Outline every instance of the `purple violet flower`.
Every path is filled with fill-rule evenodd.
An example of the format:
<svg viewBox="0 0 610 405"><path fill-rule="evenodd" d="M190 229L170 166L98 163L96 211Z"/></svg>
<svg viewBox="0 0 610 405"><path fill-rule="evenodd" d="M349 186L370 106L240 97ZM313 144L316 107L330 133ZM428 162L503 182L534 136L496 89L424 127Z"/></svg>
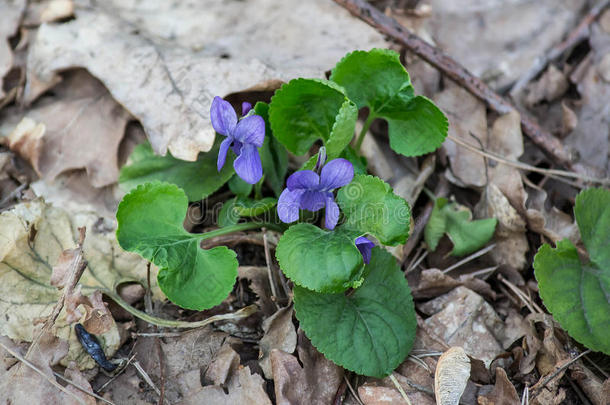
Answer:
<svg viewBox="0 0 610 405"><path fill-rule="evenodd" d="M365 264L369 264L371 258L371 254L372 248L376 245L371 241L363 236L362 236L355 239L355 244L362 256Z"/></svg>
<svg viewBox="0 0 610 405"><path fill-rule="evenodd" d="M346 159L338 158L327 163L321 170L320 174L310 170L304 170L293 173L287 180L287 187L279 197L277 208L279 218L287 224L299 219L299 208L315 212L325 207L325 227L333 230L339 218L339 208L334 199L333 190L346 185L350 183L354 175L353 165Z"/></svg>
<svg viewBox="0 0 610 405"><path fill-rule="evenodd" d="M230 103L217 96L213 100L210 112L212 125L216 132L227 137L220 146L217 163L217 168L219 172L224 165L229 147L234 151L237 156L233 164L236 172L238 176L248 183L253 184L257 183L262 177L262 165L258 150L263 144L265 133L265 124L263 118L257 115L253 115L247 116L238 121L237 116Z"/></svg>
<svg viewBox="0 0 610 405"><path fill-rule="evenodd" d="M243 102L242 105L242 116L244 116L253 108L251 104L252 103L247 102Z"/></svg>

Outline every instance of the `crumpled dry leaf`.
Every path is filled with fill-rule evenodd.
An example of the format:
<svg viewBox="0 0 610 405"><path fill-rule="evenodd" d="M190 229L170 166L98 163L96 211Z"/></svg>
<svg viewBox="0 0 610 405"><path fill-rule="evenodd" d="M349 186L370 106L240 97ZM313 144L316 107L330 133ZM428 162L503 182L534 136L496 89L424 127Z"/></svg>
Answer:
<svg viewBox="0 0 610 405"><path fill-rule="evenodd" d="M221 385L226 383L229 376L237 370L240 360L238 353L228 344L224 344L218 351L215 359L211 362L206 371L205 376L206 380L210 381L216 385Z"/></svg>
<svg viewBox="0 0 610 405"><path fill-rule="evenodd" d="M580 239L580 234L575 220L569 215L553 206L547 209L547 192L543 190L532 189L528 192L527 209L526 214L529 226L532 231L540 233L555 243L565 238L569 239L574 244L578 243Z"/></svg>
<svg viewBox="0 0 610 405"><path fill-rule="evenodd" d="M92 230L99 217L89 212L77 212L69 214L59 208L46 205L40 199L20 204L0 215L0 296L11 296L11 301L0 301L0 315L4 320L0 325L0 334L17 340L32 341L34 329L33 321L49 314L62 293L50 284L51 268L64 249L75 246L78 233L77 228L83 225ZM98 290L115 291L117 284L131 281L146 285L146 262L137 255L124 252L119 248L113 232L97 233L92 231L88 234L83 247L83 254L89 265L80 280L81 289L86 295ZM69 341L71 351L62 362L76 361L80 369L93 367L95 363L83 350L66 319L65 307L56 322L54 333L59 337ZM118 329L114 325L111 330L101 336L107 354L111 355L119 347L120 339ZM151 277L154 297L160 298L164 297L155 282L157 277ZM98 299L98 310L104 304ZM91 309L96 310L94 303Z"/></svg>
<svg viewBox="0 0 610 405"><path fill-rule="evenodd" d="M3 90L3 79L6 74L11 68L13 64L13 53L8 40L11 37L15 34L19 26L22 13L25 9L27 2L26 0L18 0L10 1L2 0L0 3L0 101L4 98L5 94Z"/></svg>
<svg viewBox="0 0 610 405"><path fill-rule="evenodd" d="M447 292L458 286L462 285L480 294L493 300L496 296L496 294L487 282L478 278L465 274L460 276L456 279L446 274L442 271L438 269L425 269L420 273L417 279L413 272L408 275L409 284L414 299L429 298L434 298Z"/></svg>
<svg viewBox="0 0 610 405"><path fill-rule="evenodd" d="M582 99L582 107L578 115L578 123L573 132L566 137L564 141L567 146L571 146L578 150L579 160L593 166L599 167L607 173L610 172L609 146L610 134L610 92L610 81L604 78L610 76L610 64L607 57L610 52L610 32L605 31L599 23L594 23L591 27L590 41L593 57L583 62L590 64L586 68L583 78L577 82L577 87Z"/></svg>
<svg viewBox="0 0 610 405"><path fill-rule="evenodd" d="M465 389L470 376L471 367L469 358L463 348L455 346L444 352L439 359L436 367L435 376L435 396L438 405L457 405Z"/></svg>
<svg viewBox="0 0 610 405"><path fill-rule="evenodd" d="M512 333L507 333L505 325L496 313L491 305L484 300L481 296L464 287L460 286L446 294L425 303L417 305L419 310L431 316L424 321L425 325L436 335L452 346L461 346L471 356L484 362L488 366L496 357L504 352L503 348L509 347L519 336L515 337Z"/></svg>
<svg viewBox="0 0 610 405"><path fill-rule="evenodd" d="M507 375L504 369L497 367L496 370L496 381L493 390L487 394L481 395L477 398L477 403L480 405L520 405L521 402L514 386L509 380Z"/></svg>
<svg viewBox="0 0 610 405"><path fill-rule="evenodd" d="M240 366L236 372L231 377L226 385L227 393L225 394L223 387L216 385L203 387L198 391L189 393L178 405L212 404L224 405L243 404L271 405L271 402L265 391L265 382L263 378L255 373L251 373L249 367Z"/></svg>
<svg viewBox="0 0 610 405"><path fill-rule="evenodd" d="M200 1L195 3L168 3L164 1L153 1L130 3L114 0L101 3L80 0L76 2L75 19L67 23L41 26L30 51L25 99L31 101L41 94L56 77L57 71L73 67L84 67L103 82L115 99L127 108L143 125L153 148L157 153L165 154L168 149L176 158L194 161L200 151L209 151L216 136L208 117L211 101L215 95L223 96L248 89L263 89L277 86L277 80L286 80L296 77L322 77L346 52L359 48L385 47L385 42L381 35L334 3L323 0L303 2L297 0L237 2ZM236 16L243 16L236 24Z"/></svg>
<svg viewBox="0 0 610 405"><path fill-rule="evenodd" d="M85 168L93 187L102 187L116 182L118 178L118 149L130 116L110 95L102 84L85 71L77 70L67 75L64 81L54 88L54 96L42 100L33 108L26 111L26 116L9 136L9 146L32 164L39 175L47 180L52 180L63 172L75 169Z"/></svg>
<svg viewBox="0 0 610 405"><path fill-rule="evenodd" d="M449 135L453 136L473 145L487 145L488 142L486 108L484 104L457 84L450 83L447 88L434 96L434 100L440 109L447 115L449 122ZM451 164L451 171L448 178L451 182L457 180L458 185L481 187L485 185L486 179L485 161L480 155L464 148L447 139L443 145ZM477 143L477 138L481 143Z"/></svg>
<svg viewBox="0 0 610 405"><path fill-rule="evenodd" d="M74 398L61 391L50 383L45 378L29 367L22 363L16 363L11 369L7 371L0 382L0 403L29 404L72 404L77 403ZM29 355L27 359L46 375L55 380L51 366L55 365L68 354L68 342L49 333L43 333L37 344ZM95 404L95 399L79 391L73 391L75 395L88 405ZM0 353L4 354L4 350L0 347Z"/></svg>
<svg viewBox="0 0 610 405"><path fill-rule="evenodd" d="M221 356L220 361L227 358L227 352L230 348L222 347L230 345L230 340L225 332L214 331L212 327L207 327L183 332L177 337L164 338L160 343L161 350L164 357L165 395L168 402L175 403L185 396L201 389L201 376L211 364ZM136 350L136 358L154 381L159 381L161 377L160 365L158 349L154 339L138 339ZM152 395L157 395L151 390Z"/></svg>
<svg viewBox="0 0 610 405"><path fill-rule="evenodd" d="M529 84L529 92L526 97L525 101L528 106L532 106L542 101L546 101L550 102L555 100L563 95L568 90L569 86L568 80L564 74L552 64L551 64L538 80Z"/></svg>
<svg viewBox="0 0 610 405"><path fill-rule="evenodd" d="M313 347L303 332L299 329L298 336L298 354L303 366L299 362L295 356L277 349L271 351L271 364L277 405L320 404L331 403L343 378L344 370L327 359Z"/></svg>
<svg viewBox="0 0 610 405"><path fill-rule="evenodd" d="M266 316L270 316L276 312L277 308L270 298L272 294L269 282L268 272L266 267L252 266L240 266L238 269L238 278L242 279L242 278L250 281L249 287L257 296L255 303L261 308L261 312Z"/></svg>
<svg viewBox="0 0 610 405"><path fill-rule="evenodd" d="M529 69L535 59L544 54L553 46L561 41L564 37L576 24L579 18L579 12L586 3L586 0L535 0L515 1L493 0L470 0L457 2L453 0L430 0L433 12L432 17L426 21L426 27L439 46L445 50L475 75L488 81L496 88L505 86L517 79Z"/></svg>
<svg viewBox="0 0 610 405"><path fill-rule="evenodd" d="M297 336L295 327L292 321L293 311L293 307L289 306L280 309L273 315L263 321L262 326L265 333L259 344L259 363L267 379L273 378L270 354L272 350L281 350L287 353L291 353L295 350L297 342Z"/></svg>

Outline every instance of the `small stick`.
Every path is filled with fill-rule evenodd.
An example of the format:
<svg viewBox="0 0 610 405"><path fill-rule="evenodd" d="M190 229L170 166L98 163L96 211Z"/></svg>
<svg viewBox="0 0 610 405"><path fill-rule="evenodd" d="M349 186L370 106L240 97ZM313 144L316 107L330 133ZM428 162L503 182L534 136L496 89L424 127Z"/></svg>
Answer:
<svg viewBox="0 0 610 405"><path fill-rule="evenodd" d="M449 78L486 103L495 112L502 115L516 109L512 104L496 93L480 79L471 73L459 63L438 48L431 45L407 29L393 18L387 16L364 0L333 0L338 4L345 8L352 14L370 25L381 33L390 37L436 68ZM584 174L597 171L593 168L572 162L571 153L559 140L550 133L540 127L536 120L525 112L521 112L521 124L523 131L529 138L558 164L576 172Z"/></svg>
<svg viewBox="0 0 610 405"><path fill-rule="evenodd" d="M561 181L565 181L555 176L561 176L578 179L584 181L605 184L610 184L610 179L606 178L605 179L597 178L566 171L553 169L544 169L529 165L522 162L510 160L491 152L486 151L470 144L458 138L448 134L447 138L459 145L471 151L480 155L497 161L500 163L520 169L528 171L540 173ZM574 185L576 186L574 187L583 188L583 186Z"/></svg>
<svg viewBox="0 0 610 405"><path fill-rule="evenodd" d="M129 358L125 364L120 370L119 372L114 375L105 383L99 388L95 391L100 392L101 392L111 383L116 379L123 373L124 373L128 366L133 360L136 356L135 354Z"/></svg>
<svg viewBox="0 0 610 405"><path fill-rule="evenodd" d="M272 295L272 300L277 309L280 308L276 301L277 297L278 298L274 280L271 268L271 260L269 248L267 238L266 228L262 228L263 238L264 250L267 270L270 287Z"/></svg>
<svg viewBox="0 0 610 405"><path fill-rule="evenodd" d="M403 388L402 387L395 377L393 373L388 376L398 390L401 395L405 401L408 405L412 405L412 404Z"/></svg>
<svg viewBox="0 0 610 405"><path fill-rule="evenodd" d="M54 371L53 370L53 374L58 378L73 386L77 389L84 393L94 397L95 398L101 401L111 405L116 405L115 403L104 398L94 393L89 391L85 388L79 385L58 373Z"/></svg>
<svg viewBox="0 0 610 405"><path fill-rule="evenodd" d="M348 379L346 375L344 373L344 380L346 383L349 390L356 400L360 405L364 405L352 386Z"/></svg>
<svg viewBox="0 0 610 405"><path fill-rule="evenodd" d="M492 244L470 255L456 263L444 270L443 269L443 273L448 273L465 264L485 254L495 248L496 244Z"/></svg>
<svg viewBox="0 0 610 405"><path fill-rule="evenodd" d="M504 284L519 297L532 313L544 313L544 311L529 297L524 294L519 288L509 281L500 275L498 278Z"/></svg>
<svg viewBox="0 0 610 405"><path fill-rule="evenodd" d="M344 379L343 381L342 379L341 383L338 388L333 401L333 405L341 405L343 402L343 398L345 393L347 389L347 385Z"/></svg>
<svg viewBox="0 0 610 405"><path fill-rule="evenodd" d="M583 356L591 352L591 350L586 350L575 357L558 368L552 373L543 379L542 382L533 387L531 391L532 399L537 397L541 390L553 379L560 373L571 365Z"/></svg>
<svg viewBox="0 0 610 405"><path fill-rule="evenodd" d="M164 356L162 348L160 343L160 339L155 337L155 343L157 350L159 358L160 378L160 397L157 405L164 405L165 387L165 371Z"/></svg>
<svg viewBox="0 0 610 405"><path fill-rule="evenodd" d="M79 238L75 252L75 256L70 264L69 277L64 286L62 295L55 305L51 313L47 318L41 330L33 340L25 356L27 358L38 344L41 337L55 322L64 306L66 297L72 295L77 284L86 268L87 264L83 257L83 253L82 249L86 233L86 227L78 228L79 234Z"/></svg>
<svg viewBox="0 0 610 405"><path fill-rule="evenodd" d="M79 403L83 405L86 405L84 401L75 394L64 387L55 380L49 376L36 366L18 353L5 345L4 343L0 341L0 346L10 354L17 359L40 375L44 378L51 384L63 392L72 397ZM90 395L92 393L86 392Z"/></svg>
<svg viewBox="0 0 610 405"><path fill-rule="evenodd" d="M579 42L589 36L589 27L610 2L610 0L603 0L595 4L576 27L568 35L565 40L551 48L549 52L537 59L531 67L514 85L510 91L511 97L516 95L551 62L558 58L569 49L573 47Z"/></svg>
<svg viewBox="0 0 610 405"><path fill-rule="evenodd" d="M136 361L132 362L133 365L147 383L159 396L161 395L160 391L156 386L150 377L146 372L141 366L138 361Z"/></svg>

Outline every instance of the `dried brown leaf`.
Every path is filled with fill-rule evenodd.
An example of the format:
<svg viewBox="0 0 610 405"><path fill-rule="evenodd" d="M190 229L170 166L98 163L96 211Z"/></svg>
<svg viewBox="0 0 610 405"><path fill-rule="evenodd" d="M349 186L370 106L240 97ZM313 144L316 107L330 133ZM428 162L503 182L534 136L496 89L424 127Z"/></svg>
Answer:
<svg viewBox="0 0 610 405"><path fill-rule="evenodd" d="M193 161L200 151L209 151L216 135L209 120L209 109L214 95L222 96L249 89L277 84L277 79L286 81L295 77L322 77L346 52L359 48L386 47L382 36L334 3L323 0L303 2L298 0L243 2L220 2L209 0L192 3L169 3L161 0L131 3L116 0L97 2L77 1L75 19L63 24L41 26L29 53L28 80L25 95L26 101L31 101L40 95L57 76L57 72L71 67L83 67L104 83L117 101L126 107L142 124L155 151L164 155L168 149L176 158ZM247 16L236 23L236 16Z"/></svg>
<svg viewBox="0 0 610 405"><path fill-rule="evenodd" d="M287 405L327 403L331 403L342 380L344 371L326 358L313 347L300 329L298 335L298 354L303 366L301 367L296 357L280 350L271 350L271 363L277 404Z"/></svg>
<svg viewBox="0 0 610 405"><path fill-rule="evenodd" d="M13 64L13 53L10 45L8 39L16 33L20 23L20 19L22 14L25 9L27 2L26 0L16 0L14 1L3 1L0 5L0 101L4 98L5 94L3 90L3 79L6 74L11 68Z"/></svg>
<svg viewBox="0 0 610 405"><path fill-rule="evenodd" d="M493 390L487 394L481 395L477 398L477 403L480 405L520 405L521 402L514 386L509 380L507 375L504 369L497 367L496 370L496 381Z"/></svg>
<svg viewBox="0 0 610 405"><path fill-rule="evenodd" d="M281 350L287 353L291 353L295 350L297 342L297 335L295 327L292 321L293 311L293 306L279 309L274 315L263 321L262 326L265 333L259 344L259 363L263 371L266 378L272 379L273 377L270 355L272 350Z"/></svg>

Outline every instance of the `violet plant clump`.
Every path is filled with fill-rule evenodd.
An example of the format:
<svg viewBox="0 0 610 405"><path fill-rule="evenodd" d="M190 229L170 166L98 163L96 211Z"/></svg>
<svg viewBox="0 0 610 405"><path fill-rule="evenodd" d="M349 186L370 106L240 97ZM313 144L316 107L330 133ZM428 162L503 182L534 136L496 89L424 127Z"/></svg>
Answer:
<svg viewBox="0 0 610 405"><path fill-rule="evenodd" d="M220 136L210 152L201 154L197 162L187 164L141 152L122 172L124 183L133 188L123 199L117 213L117 238L123 249L137 253L159 266L158 281L161 289L171 301L185 308L201 310L217 305L225 299L235 284L238 264L235 252L224 246L201 250L200 241L229 233L266 227L281 233L275 252L281 271L293 282L294 306L300 325L317 349L337 364L364 375L382 377L391 373L407 356L415 339L416 321L412 297L405 278L395 259L383 246L396 246L406 242L411 222L409 205L382 180L367 173L366 161L359 156L360 145L374 118L387 121L390 146L395 152L407 156L418 156L433 151L441 145L447 134L447 118L429 99L415 95L408 74L394 51L374 49L349 53L333 69L330 80L295 78L277 90L269 103L243 104L241 120L229 103L219 97L214 98L210 112L212 126ZM217 222L220 228L202 234L188 233L182 225L189 203L204 199L226 183L235 196L224 203ZM310 157L301 168L287 176L288 153ZM367 107L369 115L360 134L354 134L359 110ZM197 179L208 183L205 188L197 188Z"/></svg>

